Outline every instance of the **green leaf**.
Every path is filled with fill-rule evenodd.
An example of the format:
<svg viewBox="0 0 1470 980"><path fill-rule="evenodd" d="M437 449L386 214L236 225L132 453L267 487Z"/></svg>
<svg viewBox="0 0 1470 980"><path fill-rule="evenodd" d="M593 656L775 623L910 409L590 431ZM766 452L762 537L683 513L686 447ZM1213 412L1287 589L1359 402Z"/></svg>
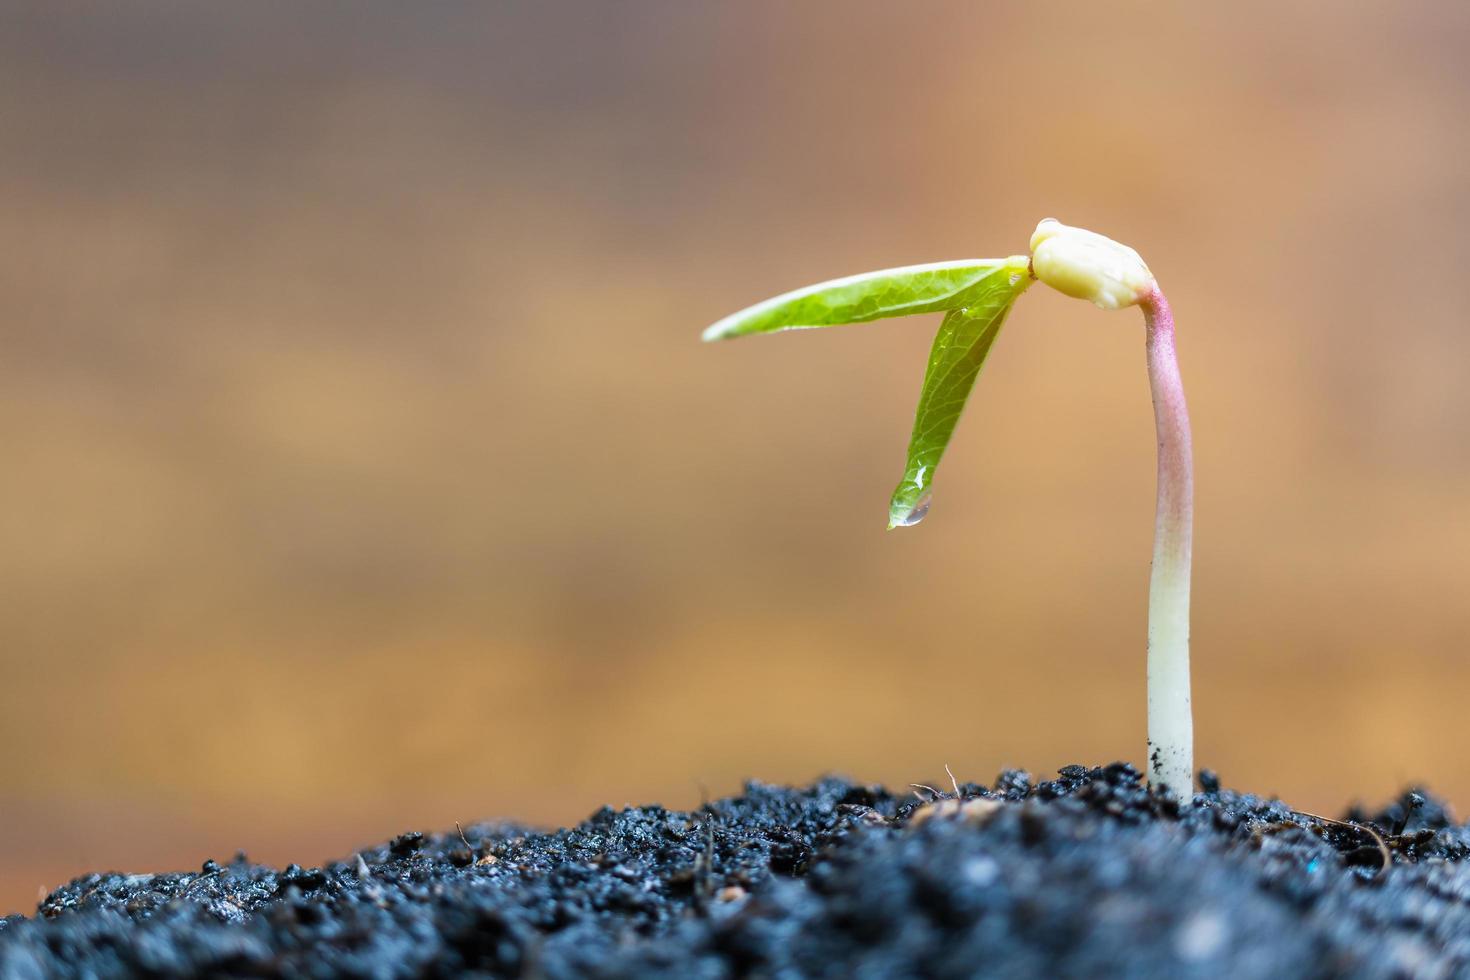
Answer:
<svg viewBox="0 0 1470 980"><path fill-rule="evenodd" d="M908 450L907 468L890 501L889 527L910 526L922 520L928 510L934 475L984 362L1015 299L1032 283L1023 266L1019 274L990 277L972 296L968 306L948 312L940 326L931 351Z"/></svg>
<svg viewBox="0 0 1470 980"><path fill-rule="evenodd" d="M963 260L902 267L841 278L802 288L767 300L720 320L705 331L702 339L709 341L751 334L864 322L881 318L959 309L977 305L1000 285L1004 288L1018 271L1024 281L1027 256L1013 256L1007 259Z"/></svg>

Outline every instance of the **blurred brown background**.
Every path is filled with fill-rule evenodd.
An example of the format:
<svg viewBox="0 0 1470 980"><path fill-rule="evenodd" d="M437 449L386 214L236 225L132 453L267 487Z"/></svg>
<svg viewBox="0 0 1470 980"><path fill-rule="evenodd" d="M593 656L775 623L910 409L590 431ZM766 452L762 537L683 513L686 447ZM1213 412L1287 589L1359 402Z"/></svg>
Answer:
<svg viewBox="0 0 1470 980"><path fill-rule="evenodd" d="M900 785L943 773L987 781L1000 769L1142 758L1145 593L1153 495L1152 435L1140 322L1034 289L1011 320L956 437L924 527L883 531L935 320L930 318L702 347L698 330L730 310L799 284L887 265L1023 251L1035 220L1051 214L1136 244L1172 295L1195 422L1199 483L1194 643L1199 760L1234 785L1326 811L1421 780L1470 810L1463 704L1470 691L1470 332L1466 328L1470 7L1460 3L1238 3L1179 13L1154 4L632 3L37 3L0 13L0 840L0 911L30 911L40 889L87 870L193 868L207 856L314 862L401 831L499 816L572 822L605 801L688 805L750 777L802 781L828 769Z"/></svg>

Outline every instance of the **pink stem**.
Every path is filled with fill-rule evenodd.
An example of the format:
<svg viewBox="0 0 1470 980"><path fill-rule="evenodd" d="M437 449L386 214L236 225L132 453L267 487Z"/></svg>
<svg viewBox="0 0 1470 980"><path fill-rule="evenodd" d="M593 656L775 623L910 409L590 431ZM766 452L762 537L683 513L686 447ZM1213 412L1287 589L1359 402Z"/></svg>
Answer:
<svg viewBox="0 0 1470 980"><path fill-rule="evenodd" d="M1157 491L1154 548L1149 600L1148 703L1150 781L1187 801L1193 794L1193 736L1189 660L1189 615L1193 509L1192 443L1186 402L1176 356L1173 314L1165 297L1156 285L1141 302L1147 329L1147 357L1158 444Z"/></svg>

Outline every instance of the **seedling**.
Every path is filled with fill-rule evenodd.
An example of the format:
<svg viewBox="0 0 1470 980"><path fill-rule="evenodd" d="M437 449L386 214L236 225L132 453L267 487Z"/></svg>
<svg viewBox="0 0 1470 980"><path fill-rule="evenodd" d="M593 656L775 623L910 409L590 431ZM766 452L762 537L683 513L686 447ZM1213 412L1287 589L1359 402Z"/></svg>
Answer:
<svg viewBox="0 0 1470 980"><path fill-rule="evenodd" d="M824 282L766 300L715 323L703 333L706 341L792 329L813 328L934 312L944 313L929 359L908 450L906 469L890 500L888 528L917 525L930 510L933 479L973 385L1014 302L1036 280L1107 310L1139 305L1145 317L1147 362L1158 444L1155 533L1149 597L1148 644L1148 730L1151 783L1187 799L1193 794L1193 740L1188 647L1193 490L1191 438L1185 399L1176 359L1173 317L1168 302L1145 263L1133 249L1100 235L1046 218L1031 237L1031 256L945 262L896 268Z"/></svg>

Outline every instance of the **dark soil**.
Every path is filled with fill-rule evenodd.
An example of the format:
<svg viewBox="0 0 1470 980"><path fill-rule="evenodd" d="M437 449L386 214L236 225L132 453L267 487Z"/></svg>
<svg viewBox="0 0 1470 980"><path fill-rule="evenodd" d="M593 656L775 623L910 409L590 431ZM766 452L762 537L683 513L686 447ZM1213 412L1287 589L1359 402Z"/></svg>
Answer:
<svg viewBox="0 0 1470 980"><path fill-rule="evenodd" d="M240 859L194 872L158 875L92 874L47 896L35 918L0 919L0 975L9 980L76 975L668 977L1433 977L1470 976L1470 827L1454 825L1440 803L1411 793L1377 813L1350 813L1346 824L1293 812L1283 803L1220 790L1206 773L1206 792L1190 807L1150 797L1135 769L1119 764L1101 769L1067 767L1056 780L1033 784L1023 773L1004 773L992 789L967 784L934 803L833 779L800 790L750 784L744 794L686 814L656 807L599 811L576 828L546 834L508 825L484 825L436 836L409 834L326 867L273 869Z"/></svg>

